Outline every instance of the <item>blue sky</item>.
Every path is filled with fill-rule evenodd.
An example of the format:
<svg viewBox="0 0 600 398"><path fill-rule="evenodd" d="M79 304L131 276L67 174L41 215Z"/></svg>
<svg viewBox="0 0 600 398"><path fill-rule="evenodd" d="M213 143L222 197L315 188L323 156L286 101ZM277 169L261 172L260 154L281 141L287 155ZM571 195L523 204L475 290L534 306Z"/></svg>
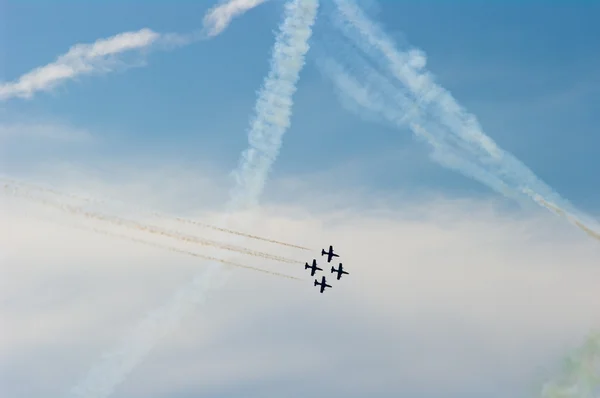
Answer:
<svg viewBox="0 0 600 398"><path fill-rule="evenodd" d="M529 4L468 2L459 5L442 2L382 2L379 17L391 33L403 33L410 43L427 52L429 69L469 111L478 117L485 131L503 148L515 155L560 193L591 211L600 194L594 181L595 115L592 99L598 88L598 56L594 48L599 29L594 22L599 6L592 3L543 5L537 1ZM5 113L57 119L92 132L99 140L103 155L148 154L167 153L185 163L208 158L226 170L234 167L239 152L246 146L245 133L257 91L267 70L267 61L283 2L278 1L256 8L239 19L220 37L166 53L152 53L144 67L96 77L84 77L61 86L51 94L43 93L30 100L5 101ZM322 170L346 161L379 156L381 152L392 152L386 161L377 165L362 182L383 189L423 184L435 190L440 187L478 189L478 185L424 160L408 179L395 177L393 171L403 167L403 161L395 159L394 150L408 147L420 152L409 133L362 122L342 109L308 55L295 102L293 122L274 173L298 173ZM121 32L149 27L158 32L189 32L197 29L210 2L143 3L131 1L120 3L29 2L8 4L5 48L4 79L12 80L37 66L45 65L76 43L86 43ZM315 40L328 40L320 35L317 25ZM91 150L85 146L71 151Z"/></svg>
<svg viewBox="0 0 600 398"><path fill-rule="evenodd" d="M356 77L365 74L344 52L350 45L327 54L325 49L345 38L333 27L331 2L321 6L293 101L291 124L259 202L265 206L257 230L309 242L334 236L361 261L371 263L368 247L379 247L378 264L400 279L404 275L394 267L396 242L412 242L404 260L422 263L423 274L409 274L406 295L387 280L379 292L365 293L348 290L340 296L354 303L363 297L371 325L388 325L404 339L389 355L375 343L392 344L392 333L358 325L332 301L316 314L330 335L324 340L335 348L331 360L323 359L319 366L349 364L351 375L360 375L365 363L382 372L357 381L355 393L370 391L384 397L410 393L413 397L523 396L537 382L539 366L575 344L596 324L589 315L597 306L591 282L597 275L598 244L558 217L520 207L483 184L433 162L428 145L415 139L410 130L348 109L319 65L323 55L337 56ZM282 17L284 1L272 0L246 12L217 36L178 47L117 56L127 67L104 73L79 76L27 98L0 98L0 174L46 182L68 189L128 199L128 212L136 212L138 203L196 213L221 211L232 181L228 176L248 144L248 132L258 92L268 71L274 36ZM488 2L396 1L360 2L398 43L419 48L427 55L426 69L479 121L484 132L579 210L599 219L600 211L598 108L596 99L600 93L599 2ZM204 316L215 319L215 334L196 339L192 331L175 331L113 396L148 396L142 379L164 375L165 383L155 397L230 396L256 388L256 397L275 393L277 387L296 397L309 380L292 372L317 367L306 354L296 365L283 356L311 343L302 333L285 330L287 307L303 312L303 300L315 300L296 289L299 298L275 304L254 292L248 285L275 290L270 295L287 293L284 288L237 276L205 308L186 322L186 329L205 329ZM4 2L1 84L9 84L35 68L49 64L73 46L144 28L160 33L188 34L199 30L212 1L141 1L99 2ZM83 309L57 305L44 316L58 324L54 330L75 330L65 314L80 314L84 330L106 330L111 323L108 292L126 300L128 288L116 266L105 272L96 258L105 256L146 281L147 286L134 288L138 298L124 309L110 336L76 340L85 352L65 362L65 372L31 390L15 388L13 381L40 372L44 364L69 349L67 342L56 336L56 347L44 355L43 346L14 337L24 348L10 353L23 364L0 383L20 397L38 397L44 391L66 391L131 326L125 319L140 319L195 275L189 262L167 276L158 263L171 257L158 257L123 246L108 254L110 243L82 243L89 251L74 249L72 259L89 259L90 273L104 278L93 293L62 293L65 299L98 306L98 319L88 318ZM20 311L8 305L49 278L48 286L61 287L60 275L75 275L83 285L96 286L79 274L73 260L60 264L60 255L32 238L30 244L3 245L8 257L25 270L21 273L2 271L16 288L7 292L0 307L8 320ZM164 370L187 349L202 357L219 358L222 349L234 370L233 381L222 381L206 363L211 382L195 384ZM425 347L438 341L439 316L454 328L439 369L409 346ZM279 370L265 358L263 374L233 366L248 358L229 349L232 344L247 353L261 347L283 363ZM473 340L471 361L439 383L440 391L427 385L425 373L446 374L464 341ZM41 236L27 208L3 215L23 237ZM390 301L416 300L423 294L433 295L422 308L396 307L376 313ZM367 338L364 350L351 353L336 338L349 327L357 328L345 343ZM464 275L475 275L466 283L439 264L438 251L457 268L467 256ZM541 295L520 313L509 310L526 300L527 286L538 287ZM44 246L58 269L39 268L34 252ZM533 358L517 371L507 366L525 345ZM308 310L296 320L314 338L319 331ZM219 334L236 321L254 337L253 343L244 342L247 335L231 332L228 339ZM221 313L244 313L242 302L263 314L234 321ZM55 238L57 248L81 237L60 229ZM252 322L268 322L279 322L268 339ZM28 325L35 316L35 301L14 324ZM442 276L427 287L411 291L410 283L421 283L437 272ZM423 365L411 374L401 358L405 354ZM420 223L413 232L403 226L413 210ZM497 323L487 318L491 305L505 313ZM550 325L556 329L540 342L532 336ZM367 277L351 287L361 290L380 279ZM345 394L343 385L322 388L328 394ZM568 286L560 294L553 282L556 274ZM540 310L540 323L524 319L533 310ZM501 283L513 287L521 301L507 295ZM472 313L467 310L479 293L485 296ZM490 274L478 274L482 261L490 261ZM581 265L570 274L560 267L567 262ZM324 311L341 313L328 324ZM550 305L561 307L554 323ZM464 375L482 368L475 381ZM405 385L385 377L396 373ZM322 209L336 209L340 214L322 214ZM144 272L141 258L152 258ZM355 248L356 241L366 242L365 249ZM569 305L583 309L569 315ZM507 354L491 349L496 342ZM550 262L548 275L539 266ZM53 231L40 220L40 230ZM491 357L478 357L485 348ZM496 292L503 304L493 302ZM490 202L497 211L488 214Z"/></svg>

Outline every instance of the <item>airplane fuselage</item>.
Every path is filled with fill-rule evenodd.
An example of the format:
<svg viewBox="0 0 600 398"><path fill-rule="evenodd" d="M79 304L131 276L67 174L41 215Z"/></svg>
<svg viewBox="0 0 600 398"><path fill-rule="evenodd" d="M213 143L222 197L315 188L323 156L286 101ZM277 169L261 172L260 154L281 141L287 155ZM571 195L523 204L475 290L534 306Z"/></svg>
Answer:
<svg viewBox="0 0 600 398"><path fill-rule="evenodd" d="M343 267L341 262L338 269L335 269L332 265L331 269L331 273L337 273L337 280L340 280L342 274L349 274L349 273L343 270Z"/></svg>
<svg viewBox="0 0 600 398"><path fill-rule="evenodd" d="M311 269L311 276L315 276L314 275L317 270L322 270L321 268L317 267L316 260L313 260L313 262L311 266L308 265L308 263L305 263L305 269Z"/></svg>
<svg viewBox="0 0 600 398"><path fill-rule="evenodd" d="M327 284L326 281L326 279L323 275L321 282L317 282L319 281L315 279L314 282L314 286L320 285L320 293L323 293L326 287L327 287L331 288L332 286Z"/></svg>
<svg viewBox="0 0 600 398"><path fill-rule="evenodd" d="M332 257L339 257L339 255L335 254L333 251L333 247L331 246L330 245L329 250L327 253L323 248L322 251L322 256L327 255L328 259L328 263L331 262Z"/></svg>

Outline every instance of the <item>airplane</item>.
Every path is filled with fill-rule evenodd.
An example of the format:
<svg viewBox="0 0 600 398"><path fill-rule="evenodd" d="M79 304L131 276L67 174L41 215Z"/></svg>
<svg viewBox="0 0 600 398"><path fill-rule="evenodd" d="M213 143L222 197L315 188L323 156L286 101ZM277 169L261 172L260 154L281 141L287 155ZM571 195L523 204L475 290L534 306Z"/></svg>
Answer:
<svg viewBox="0 0 600 398"><path fill-rule="evenodd" d="M343 268L342 263L339 263L339 268L337 269L335 269L332 265L331 269L331 273L337 272L338 273L337 278L337 280L341 280L340 279L343 273L344 274L349 274L349 273L343 270Z"/></svg>
<svg viewBox="0 0 600 398"><path fill-rule="evenodd" d="M333 248L330 244L329 249L329 250L327 253L323 248L322 251L322 256L327 255L328 257L328 263L331 262L332 257L339 257L339 255L333 253Z"/></svg>
<svg viewBox="0 0 600 398"><path fill-rule="evenodd" d="M332 286L327 284L325 276L322 276L322 281L320 282L318 282L316 278L314 281L314 286L320 285L321 286L320 291L320 293L323 293L326 287L330 287L331 288Z"/></svg>
<svg viewBox="0 0 600 398"><path fill-rule="evenodd" d="M322 270L321 268L317 267L316 259L313 259L312 266L309 266L308 263L305 263L305 269L311 269L311 276L315 276L314 275L317 270Z"/></svg>

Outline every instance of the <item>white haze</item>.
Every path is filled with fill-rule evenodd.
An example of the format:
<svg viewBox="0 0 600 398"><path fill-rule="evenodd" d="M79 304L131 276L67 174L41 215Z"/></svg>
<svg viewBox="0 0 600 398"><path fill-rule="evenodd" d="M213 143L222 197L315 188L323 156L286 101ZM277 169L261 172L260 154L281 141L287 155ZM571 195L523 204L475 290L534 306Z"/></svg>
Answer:
<svg viewBox="0 0 600 398"><path fill-rule="evenodd" d="M598 288L600 247L575 231L565 230L559 220L545 213L505 212L496 202L438 197L397 202L393 197L372 209L376 197L362 197L362 208L343 206L345 193L313 193L310 207L301 203L274 203L251 216L262 221L250 232L316 248L310 253L244 240L250 247L308 261L319 254L320 247L331 242L343 256L344 267L352 274L321 296L312 285L310 276L304 283L241 270L199 312L189 311L180 326L165 336L137 369L114 390L113 397L153 397L234 395L257 396L306 396L316 384L324 395L441 397L488 396L531 397L556 370L556 365L566 352L581 343L589 329L600 326L595 315L600 309ZM10 326L0 332L0 384L6 396L17 398L63 396L75 380L84 376L90 364L121 340L138 322L140 316L164 302L204 266L196 259L68 227L78 218L2 195L1 208L3 255L0 295L0 323ZM115 188L108 179L90 185L89 177L85 184L98 187L90 196L111 198L117 191L128 206L119 206L119 215L139 214L135 198L153 194L140 178ZM236 260L306 278L304 267L239 256ZM168 222L169 227L213 239L226 239L224 234ZM206 222L223 219L215 207L199 208ZM345 378L320 379L334 369L344 369ZM164 177L172 187L178 181L176 174ZM147 240L143 233L118 230ZM105 228L101 222L85 221L87 225ZM178 209L178 202L171 199L168 207ZM203 247L184 246L203 253ZM166 223L147 216L146 221Z"/></svg>

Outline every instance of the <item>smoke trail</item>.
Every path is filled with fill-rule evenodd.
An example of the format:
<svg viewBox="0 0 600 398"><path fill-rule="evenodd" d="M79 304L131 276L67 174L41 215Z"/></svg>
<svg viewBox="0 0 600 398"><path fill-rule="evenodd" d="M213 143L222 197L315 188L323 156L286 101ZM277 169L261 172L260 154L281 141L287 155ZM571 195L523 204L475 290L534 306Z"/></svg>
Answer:
<svg viewBox="0 0 600 398"><path fill-rule="evenodd" d="M151 214L158 217L168 219L172 219L184 223L211 229L218 231L249 238L263 241L293 248L304 250L311 250L305 247L272 239L262 237L246 233L240 232L225 228L217 227L212 225L189 219L180 217L172 217L164 215L154 212L151 213Z"/></svg>
<svg viewBox="0 0 600 398"><path fill-rule="evenodd" d="M435 137L434 158L439 162L481 182L502 193L511 192L523 198L529 198L540 204L532 195L554 204L569 216L570 221L591 236L600 235L600 227L597 222L577 209L555 192L515 157L499 148L491 138L485 135L475 117L460 106L449 92L434 82L433 76L424 69L426 61L424 52L414 48L404 52L396 50L393 42L380 27L370 20L352 0L335 0L339 13L337 27L361 49L374 64L382 65L404 88L389 94L395 84L379 74L375 74L367 68L363 68L362 76L372 84L379 91L388 92L388 98L394 100L397 109L387 109L383 116L398 126L410 128L416 135L429 141ZM364 99L342 87L338 80L337 87L364 104ZM369 90L361 87L361 96Z"/></svg>
<svg viewBox="0 0 600 398"><path fill-rule="evenodd" d="M166 245L141 239L89 226L68 224L69 227L90 231L107 236L126 240L137 243L173 252L220 263L225 265L252 270L288 279L301 281L303 279L280 273L259 268L241 264L227 260L217 258Z"/></svg>
<svg viewBox="0 0 600 398"><path fill-rule="evenodd" d="M256 203L261 193L270 169L278 154L282 138L290 122L292 99L308 47L308 43L316 17L318 6L318 0L290 0L285 7L285 17L277 34L271 61L271 69L259 94L256 106L256 116L252 122L249 134L250 148L242 154L242 159L235 173L236 185L232 193L230 208L243 207ZM119 384L157 343L159 339L175 328L194 305L205 301L208 289L220 287L230 274L220 272L220 267L213 263L205 274L195 276L190 285L179 290L169 302L154 311L126 336L119 348L104 357L102 361L92 368L82 381L71 390L72 397L101 398L109 396Z"/></svg>
<svg viewBox="0 0 600 398"><path fill-rule="evenodd" d="M182 35L175 33L160 34L144 27L138 31L120 33L111 37L99 39L93 43L82 43L74 45L64 54L60 55L55 61L43 66L34 69L13 82L0 83L0 101L17 97L28 99L38 92L49 91L60 84L83 75L103 74L127 66L119 60L118 56L126 53L142 55L153 47L165 50L185 45L200 39L197 34Z"/></svg>
<svg viewBox="0 0 600 398"><path fill-rule="evenodd" d="M292 97L296 90L300 72L305 63L304 58L309 48L308 41L311 36L318 6L318 0L293 0L286 4L286 17L277 36L271 59L271 68L260 91L255 107L256 115L252 121L248 136L250 147L242 154L239 166L233 174L236 180L235 187L232 192L231 207L240 208L256 205L263 189L271 167L279 153L283 134L289 128L292 109Z"/></svg>
<svg viewBox="0 0 600 398"><path fill-rule="evenodd" d="M122 219L121 217L109 216L84 210L83 208L69 205L62 203L57 203L33 196L24 190L17 187L12 187L11 195L20 196L31 200L75 215L79 215L87 218L110 223L119 226L127 227L154 234L172 238L185 242L199 244L205 246L209 246L226 250L292 264L303 264L303 262L262 252L252 250L242 247L220 243L215 241L187 235L146 225L135 221ZM10 185L4 184L3 191L9 193Z"/></svg>
<svg viewBox="0 0 600 398"><path fill-rule="evenodd" d="M263 241L293 248L304 250L311 250L308 248L293 244L255 235L215 226L195 220L179 217L168 216L154 211L150 211L151 215L164 219L177 221L181 223L189 224L218 231L240 236ZM107 202L105 200L61 192L50 188L42 187L38 185L12 179L0 176L0 181L5 181L5 189L9 183L10 184L29 188L37 191L49 193L60 196L91 203L102 204Z"/></svg>
<svg viewBox="0 0 600 398"><path fill-rule="evenodd" d="M600 393L600 334L596 333L589 336L583 346L573 352L565 361L561 374L553 380L545 384L541 393L541 398L597 398Z"/></svg>
<svg viewBox="0 0 600 398"><path fill-rule="evenodd" d="M446 167L462 173L489 186L496 191L506 196L520 199L512 189L504 181L488 172L481 166L470 160L456 148L451 141L447 140L447 133L441 128L424 120L416 110L415 106L409 108L410 103L403 93L395 90L392 83L369 66L365 64L360 66L361 70L368 71L368 84L362 85L354 78L338 63L330 58L319 62L320 70L334 83L339 95L345 96L372 114L377 114L397 127L403 128L408 127L418 139L425 141L433 148L432 157L435 161ZM373 86L377 91L368 88Z"/></svg>
<svg viewBox="0 0 600 398"><path fill-rule="evenodd" d="M220 4L210 9L205 15L203 22L205 32L208 37L213 37L222 33L222 31L226 29L233 19L254 8L268 0L225 0L220 2Z"/></svg>

